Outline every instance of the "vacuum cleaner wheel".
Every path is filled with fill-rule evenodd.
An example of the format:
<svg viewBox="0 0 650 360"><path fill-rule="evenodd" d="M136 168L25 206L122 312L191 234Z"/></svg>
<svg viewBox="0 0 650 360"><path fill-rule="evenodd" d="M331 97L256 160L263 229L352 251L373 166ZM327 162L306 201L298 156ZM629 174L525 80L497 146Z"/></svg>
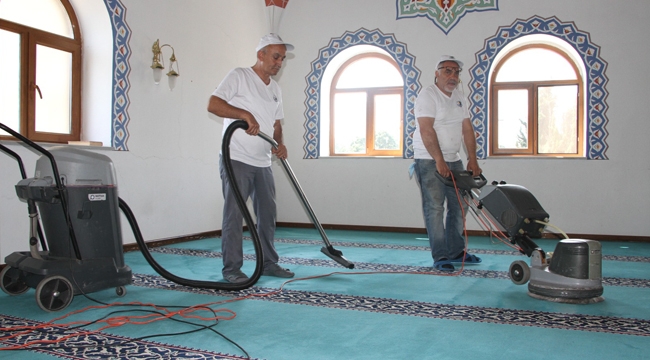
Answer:
<svg viewBox="0 0 650 360"><path fill-rule="evenodd" d="M530 269L528 265L525 261L521 260L517 260L510 265L509 272L510 277L513 283L517 285L521 285L525 284L529 281L531 273Z"/></svg>
<svg viewBox="0 0 650 360"><path fill-rule="evenodd" d="M36 288L36 300L39 307L45 311L52 312L61 310L67 307L73 300L74 293L72 285L68 279L59 275L47 277L40 281Z"/></svg>
<svg viewBox="0 0 650 360"><path fill-rule="evenodd" d="M2 290L6 293L10 295L19 295L25 293L30 287L20 278L21 272L19 269L12 267L7 265L0 273L1 285Z"/></svg>

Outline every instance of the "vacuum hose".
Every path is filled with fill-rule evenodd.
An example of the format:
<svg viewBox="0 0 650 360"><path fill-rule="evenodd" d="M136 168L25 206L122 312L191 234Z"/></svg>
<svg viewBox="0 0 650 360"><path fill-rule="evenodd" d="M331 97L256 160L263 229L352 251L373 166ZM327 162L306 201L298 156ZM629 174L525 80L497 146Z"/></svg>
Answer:
<svg viewBox="0 0 650 360"><path fill-rule="evenodd" d="M255 284L259 279L263 270L263 254L258 232L239 189L234 174L232 167L230 155L230 141L235 130L239 128L248 129L248 124L243 121L234 121L226 130L223 135L222 146L221 153L225 161L223 163L230 183L233 188L237 204L243 215L253 240L256 256L256 267L252 276L246 282L236 283L216 282L186 279L175 275L169 272L157 263L150 253L141 233L135 217L124 200L119 199L119 207L124 213L131 226L140 249L146 260L153 269L164 278L175 283L190 287L223 290L240 290L245 289Z"/></svg>
<svg viewBox="0 0 650 360"><path fill-rule="evenodd" d="M134 215L124 200L119 199L119 207L124 213L132 229L140 249L146 260L155 271L167 280L186 286L201 288L224 290L241 290L249 287L257 282L263 270L263 254L258 232L237 183L232 166L230 152L230 144L232 136L236 129L248 129L248 124L242 120L236 120L227 127L223 135L221 154L224 159L223 163L229 182L233 188L237 204L242 213L253 240L256 256L256 267L254 273L247 281L240 283L232 283L192 280L179 277L169 272L157 263L150 253L141 233ZM353 269L354 265L342 256L342 252L335 249L329 241L323 229L315 215L286 159L281 159L284 168L307 210L312 221L319 231L326 246L321 249L323 253L346 268ZM277 142L267 135L260 132L259 136L271 144L275 149L279 148Z"/></svg>

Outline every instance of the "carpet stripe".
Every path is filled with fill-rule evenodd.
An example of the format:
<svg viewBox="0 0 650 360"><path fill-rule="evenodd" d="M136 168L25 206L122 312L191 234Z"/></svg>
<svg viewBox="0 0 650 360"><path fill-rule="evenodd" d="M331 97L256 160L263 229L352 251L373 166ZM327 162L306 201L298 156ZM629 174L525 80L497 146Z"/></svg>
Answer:
<svg viewBox="0 0 650 360"><path fill-rule="evenodd" d="M83 334L85 329L72 329L64 327L54 326L43 327L38 331L28 332L10 339L5 338L14 334L10 331L2 331L5 329L15 327L32 327L42 325L42 322L0 314L0 344L9 347L40 340L54 341L69 335L78 335L62 341L51 346L44 345L30 348L28 350L68 359L194 359L198 360L209 359L250 359L245 357L178 346L143 340L135 340L131 338L109 334L102 332L91 334Z"/></svg>
<svg viewBox="0 0 650 360"><path fill-rule="evenodd" d="M407 273L411 272L420 273L443 273L429 267L371 263L355 262L355 270L365 270L373 272L394 272ZM221 258L221 253L207 250L174 248L164 247L151 248L149 252L187 256L193 256L209 258ZM603 286L620 286L640 288L650 288L650 279L619 278L607 277L603 277L602 282ZM310 259L290 257L281 257L280 262L284 264L323 267L341 268L339 264L332 260ZM464 277L497 279L510 279L508 271L464 269L459 276ZM255 255L249 254L244 254L244 260L251 261L255 261Z"/></svg>
<svg viewBox="0 0 650 360"><path fill-rule="evenodd" d="M538 311L441 304L383 298L282 289L284 290L262 297L251 297L250 299L292 304L399 315L452 320L536 327L640 336L650 336L650 321L641 319L575 314L555 313ZM203 294L209 294L233 298L251 295L262 295L278 290L271 288L253 287L239 291L230 291L192 288L174 283L159 276L139 274L133 274L133 285L138 286Z"/></svg>
<svg viewBox="0 0 650 360"><path fill-rule="evenodd" d="M331 242L333 246L367 248L380 249L403 250L426 251L430 251L430 246L424 246L401 245L389 244L378 244L358 242ZM646 262L650 263L650 257L636 256L602 255L602 259L606 261L639 262ZM509 255L522 256L521 252L514 250L499 250L471 249L472 253L488 255ZM274 242L281 243L315 245L323 245L323 241L311 240L306 240L282 238L274 239ZM245 240L252 240L252 237L244 237Z"/></svg>

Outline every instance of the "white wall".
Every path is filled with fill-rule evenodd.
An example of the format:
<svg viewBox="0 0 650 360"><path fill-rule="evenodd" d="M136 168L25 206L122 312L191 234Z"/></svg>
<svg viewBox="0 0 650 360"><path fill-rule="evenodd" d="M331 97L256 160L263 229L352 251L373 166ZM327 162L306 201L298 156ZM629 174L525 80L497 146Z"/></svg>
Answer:
<svg viewBox="0 0 650 360"><path fill-rule="evenodd" d="M535 15L546 17L556 16L563 22L573 21L579 30L590 33L592 42L601 47L601 56L608 64L606 74L609 78L607 103L609 160L591 161L575 159L489 159L479 162L489 180L503 180L528 187L549 214L552 223L570 233L646 236L650 234L647 205L650 192L650 162L646 157L650 147L647 138L650 123L645 118L645 89L650 77L645 63L650 51L646 37L650 25L642 18L649 13L647 1L631 1L613 11L609 1L499 1L499 11L469 13L446 35L426 18L396 20L395 1L290 1L279 33L296 45L295 58L287 62L281 81L285 98L285 137L289 143L290 161L320 221L329 224L342 224L423 227L417 184L407 178L407 168L411 161L399 159L337 159L303 160L304 106L306 82L303 77L310 72L310 63L318 57L318 50L327 45L330 39L339 37L346 31L378 28L385 34L394 34L398 41L407 43L409 53L416 56L415 65L422 71L421 84L427 87L433 80L435 63L441 54L453 54L464 61L468 70L476 62L474 54L483 49L485 39L495 35L499 26L509 26L517 19L527 19ZM278 180L279 221L308 222L289 185ZM472 220L467 225L474 229L480 229ZM466 81L470 78L466 71L463 76Z"/></svg>
<svg viewBox="0 0 650 360"><path fill-rule="evenodd" d="M263 2L252 0L212 1L207 0L121 0L126 10L125 19L132 33L129 44L131 49L129 82L129 151L94 150L111 157L117 170L119 194L133 210L146 240L161 239L221 229L222 208L221 185L218 170L218 158L222 120L208 114L206 109L210 94L230 69L236 66L252 66L255 61L255 48L261 35L267 30ZM20 177L17 164L13 159L0 152L0 264L10 252L28 250L28 221L26 204L17 199L14 188ZM154 84L150 67L152 60L151 46L156 39L174 47L181 75L173 92L168 89L166 75L159 85ZM35 163L38 155L11 141L1 143L20 153L29 176L33 176ZM122 217L122 225L125 243L135 242L128 224ZM171 52L165 47L163 55L167 66Z"/></svg>
<svg viewBox="0 0 650 360"><path fill-rule="evenodd" d="M417 184L408 178L409 159L333 159L305 160L303 147L306 76L320 49L347 31L377 28L407 44L409 52L416 56L416 65L422 72L421 82L424 87L432 82L435 62L442 53L457 55L469 68L475 63L474 54L483 48L485 39L494 35L499 26L509 26L516 19L557 16L563 22L573 21L580 30L591 34L591 41L601 47L601 56L608 64L608 160L594 161L567 159L489 159L479 162L489 180L503 180L528 187L551 216L551 222L569 233L649 236L647 201L650 195L650 161L646 160L650 122L645 119L646 88L650 78L644 62L650 55L645 34L650 32L647 3L641 0L631 1L613 11L609 0L499 1L499 11L466 14L447 36L426 18L396 20L395 0L334 0L326 1L290 1L278 32L296 47L277 78L283 89L286 115L284 126L290 164L322 224L366 225L423 228ZM263 0L121 0L126 8L126 20L131 30L130 114L128 152L98 150L112 158L117 168L120 197L130 205L147 240L168 238L221 229L221 184L218 173L218 155L222 120L206 113L207 98L226 73L234 66L252 66L255 60L254 48L267 27ZM18 167L12 159L0 153L0 263L12 251L27 250L27 206L18 200L13 187L19 179ZM158 87L153 84L151 72L151 46L156 39L174 46L181 73L175 91L168 91L165 78ZM308 223L309 219L278 163L274 165L278 197L278 221ZM36 155L17 144L10 145L23 156L29 175L33 173ZM126 221L122 218L124 243L134 242ZM480 228L472 220L469 228ZM167 48L163 55L168 62Z"/></svg>

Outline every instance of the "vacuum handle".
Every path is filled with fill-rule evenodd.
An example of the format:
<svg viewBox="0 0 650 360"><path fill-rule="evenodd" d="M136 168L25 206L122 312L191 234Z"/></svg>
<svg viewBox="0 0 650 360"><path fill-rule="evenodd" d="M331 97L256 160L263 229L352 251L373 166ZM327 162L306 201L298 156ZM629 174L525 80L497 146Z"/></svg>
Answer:
<svg viewBox="0 0 650 360"><path fill-rule="evenodd" d="M61 181L61 179L56 162L53 155L42 147L4 124L0 123L0 128L44 155L48 158L51 164L56 184L60 195L60 199L65 219L69 230L69 234L76 257L78 260L82 260L81 254L72 224L72 222L69 214L67 198L67 193L64 186Z"/></svg>
<svg viewBox="0 0 650 360"><path fill-rule="evenodd" d="M15 158L18 163L22 179L26 179L27 175L21 157L16 153L3 145L0 144L0 150Z"/></svg>
<svg viewBox="0 0 650 360"><path fill-rule="evenodd" d="M312 222L319 232L326 246L321 248L321 252L343 266L349 269L353 269L355 265L346 259L343 255L341 251L335 249L329 240L323 228L317 218L299 183L286 159L280 159L285 170L298 194L312 221ZM258 136L267 141L277 150L279 145L273 138L263 132L259 132Z"/></svg>
<svg viewBox="0 0 650 360"><path fill-rule="evenodd" d="M313 223L316 227L320 233L323 240L328 247L332 246L325 232L317 218L301 187L290 166L286 159L280 159L282 164L292 183L297 191L299 196L309 215ZM260 137L271 144L273 148L277 150L279 145L273 138L263 132L259 132L258 135Z"/></svg>

